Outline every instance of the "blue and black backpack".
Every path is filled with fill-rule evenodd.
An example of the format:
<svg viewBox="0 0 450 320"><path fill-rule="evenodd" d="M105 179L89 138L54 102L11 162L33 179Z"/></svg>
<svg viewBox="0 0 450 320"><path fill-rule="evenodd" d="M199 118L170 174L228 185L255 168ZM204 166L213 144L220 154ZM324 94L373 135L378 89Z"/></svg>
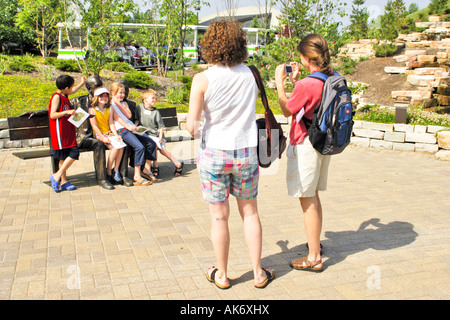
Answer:
<svg viewBox="0 0 450 320"><path fill-rule="evenodd" d="M324 155L332 155L341 153L350 142L352 133L354 112L352 105L351 92L347 85L346 79L335 71L333 76L329 76L321 72L315 72L307 76L318 79L324 82L321 101L319 105L315 107L312 120L307 119L303 117L304 122L308 131L309 138L313 147L319 152Z"/></svg>

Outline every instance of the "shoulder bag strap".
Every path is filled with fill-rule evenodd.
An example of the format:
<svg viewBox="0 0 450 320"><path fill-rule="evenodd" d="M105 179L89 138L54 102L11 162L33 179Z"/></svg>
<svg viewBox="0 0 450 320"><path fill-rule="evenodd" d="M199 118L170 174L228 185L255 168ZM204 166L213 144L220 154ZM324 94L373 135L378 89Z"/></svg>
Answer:
<svg viewBox="0 0 450 320"><path fill-rule="evenodd" d="M271 133L271 129L276 129L280 131L282 135L282 128L278 123L273 113L268 104L268 102L264 87L259 71L255 66L251 65L249 67L253 74L260 92L261 98L262 103L265 109L265 120L267 136L268 141L271 141L272 137Z"/></svg>
<svg viewBox="0 0 450 320"><path fill-rule="evenodd" d="M268 105L268 102L264 87L259 71L255 66L251 65L250 64L249 68L252 72L256 81L258 87L260 92L261 98L262 103L266 111L270 109Z"/></svg>

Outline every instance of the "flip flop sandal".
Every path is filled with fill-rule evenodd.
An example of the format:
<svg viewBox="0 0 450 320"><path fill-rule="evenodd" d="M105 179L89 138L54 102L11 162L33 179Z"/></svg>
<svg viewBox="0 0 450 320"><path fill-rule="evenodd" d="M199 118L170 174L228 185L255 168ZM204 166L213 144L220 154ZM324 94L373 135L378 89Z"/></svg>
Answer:
<svg viewBox="0 0 450 320"><path fill-rule="evenodd" d="M309 261L307 256L305 256L305 257L291 261L290 264L291 267L297 270L311 271L314 272L320 272L324 269L323 268L322 260L314 261ZM322 266L318 267L316 266L320 264L322 264Z"/></svg>
<svg viewBox="0 0 450 320"><path fill-rule="evenodd" d="M218 270L218 269L213 266L210 268L209 268L206 274L206 279L207 277L208 281L214 283L218 288L223 289L227 289L231 287L231 285L229 284L221 284L216 281L215 280L215 275ZM213 271L212 271L210 276L208 273L209 269L213 269Z"/></svg>
<svg viewBox="0 0 450 320"><path fill-rule="evenodd" d="M53 189L56 193L59 193L60 191L60 182L57 182L54 178L52 174L50 174L50 177L51 185Z"/></svg>
<svg viewBox="0 0 450 320"><path fill-rule="evenodd" d="M142 178L138 181L136 181L132 184L135 186L147 186L152 184L152 182L144 178Z"/></svg>
<svg viewBox="0 0 450 320"><path fill-rule="evenodd" d="M67 182L61 185L61 190L71 191L76 189L76 186L72 184L68 181Z"/></svg>
<svg viewBox="0 0 450 320"><path fill-rule="evenodd" d="M156 181L159 180L152 174L148 174L144 172L141 172L141 176L148 180L153 181L151 182Z"/></svg>
<svg viewBox="0 0 450 320"><path fill-rule="evenodd" d="M263 270L266 274L267 278L262 283L258 284L254 284L255 287L260 289L264 288L275 278L275 274L274 271L270 272L267 268L263 268Z"/></svg>

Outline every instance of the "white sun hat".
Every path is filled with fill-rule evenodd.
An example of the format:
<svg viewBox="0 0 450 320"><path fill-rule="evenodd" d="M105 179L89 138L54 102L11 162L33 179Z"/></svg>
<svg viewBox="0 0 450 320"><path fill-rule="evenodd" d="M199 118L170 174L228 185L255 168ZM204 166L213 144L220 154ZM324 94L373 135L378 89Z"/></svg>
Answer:
<svg viewBox="0 0 450 320"><path fill-rule="evenodd" d="M104 93L106 93L110 94L107 88L102 87L97 89L94 92L94 96L99 96Z"/></svg>

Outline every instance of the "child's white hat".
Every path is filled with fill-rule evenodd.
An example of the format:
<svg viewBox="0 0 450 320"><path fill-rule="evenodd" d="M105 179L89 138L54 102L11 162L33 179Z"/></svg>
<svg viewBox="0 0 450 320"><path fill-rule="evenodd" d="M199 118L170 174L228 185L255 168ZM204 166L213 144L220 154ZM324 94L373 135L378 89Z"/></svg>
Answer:
<svg viewBox="0 0 450 320"><path fill-rule="evenodd" d="M101 87L102 88L97 88L94 92L94 96L99 96L104 93L106 93L110 94L107 88Z"/></svg>

